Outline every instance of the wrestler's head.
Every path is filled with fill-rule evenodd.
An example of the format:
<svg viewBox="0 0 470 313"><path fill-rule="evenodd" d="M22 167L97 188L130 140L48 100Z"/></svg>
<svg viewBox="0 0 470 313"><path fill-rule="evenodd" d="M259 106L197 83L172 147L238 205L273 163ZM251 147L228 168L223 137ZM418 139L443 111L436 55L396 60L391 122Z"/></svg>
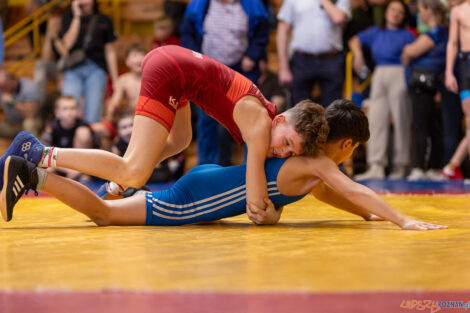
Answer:
<svg viewBox="0 0 470 313"><path fill-rule="evenodd" d="M278 115L273 119L272 124L270 146L268 153L268 157L277 157L282 158L297 155L304 155L315 156L320 152L327 138L329 129L324 114L324 110L322 106L309 100L305 100L300 102L292 108Z"/></svg>
<svg viewBox="0 0 470 313"><path fill-rule="evenodd" d="M125 62L127 67L129 68L131 72L140 74L142 71L141 67L142 63L143 60L147 52L145 48L142 45L138 44L133 44L127 49Z"/></svg>
<svg viewBox="0 0 470 313"><path fill-rule="evenodd" d="M359 144L367 142L370 136L368 120L363 111L352 101L345 99L340 99L332 102L327 108L325 113L326 119L330 129L324 149L325 154L334 160L339 164L348 159Z"/></svg>

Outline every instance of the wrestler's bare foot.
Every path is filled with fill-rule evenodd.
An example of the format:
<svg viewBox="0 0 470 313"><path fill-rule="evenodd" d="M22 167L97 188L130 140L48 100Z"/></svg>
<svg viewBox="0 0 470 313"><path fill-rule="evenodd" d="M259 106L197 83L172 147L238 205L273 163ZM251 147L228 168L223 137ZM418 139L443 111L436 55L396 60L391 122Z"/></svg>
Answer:
<svg viewBox="0 0 470 313"><path fill-rule="evenodd" d="M384 221L384 219L380 217L373 214L368 215L370 216L364 217L363 217L365 221Z"/></svg>

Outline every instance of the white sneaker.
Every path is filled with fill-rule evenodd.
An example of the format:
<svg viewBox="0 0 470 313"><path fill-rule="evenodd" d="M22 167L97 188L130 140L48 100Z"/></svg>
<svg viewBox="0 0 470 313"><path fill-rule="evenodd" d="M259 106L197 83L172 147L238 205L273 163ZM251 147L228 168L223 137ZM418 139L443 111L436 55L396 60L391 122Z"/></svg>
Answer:
<svg viewBox="0 0 470 313"><path fill-rule="evenodd" d="M394 166L394 167L391 173L389 174L388 179L401 179L405 177L406 169L406 167L404 166Z"/></svg>
<svg viewBox="0 0 470 313"><path fill-rule="evenodd" d="M372 164L369 169L365 172L361 174L355 175L354 178L356 180L377 179L381 179L385 177L385 174L384 167L378 164Z"/></svg>
<svg viewBox="0 0 470 313"><path fill-rule="evenodd" d="M407 176L407 180L410 181L416 181L423 180L427 180L427 177L424 171L420 168L413 168L409 176Z"/></svg>
<svg viewBox="0 0 470 313"><path fill-rule="evenodd" d="M426 170L426 175L429 180L434 181L441 181L445 180L445 178L442 174L442 171L440 170L435 169L431 169L427 171Z"/></svg>

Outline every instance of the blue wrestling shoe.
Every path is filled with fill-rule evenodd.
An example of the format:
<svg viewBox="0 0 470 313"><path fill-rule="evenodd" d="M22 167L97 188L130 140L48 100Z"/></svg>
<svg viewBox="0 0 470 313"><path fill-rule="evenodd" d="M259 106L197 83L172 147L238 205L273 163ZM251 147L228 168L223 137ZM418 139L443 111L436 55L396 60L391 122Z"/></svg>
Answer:
<svg viewBox="0 0 470 313"><path fill-rule="evenodd" d="M6 152L0 159L0 189L3 188L3 178L6 159L10 156L16 156L21 157L37 165L40 161L43 153L44 145L33 135L26 131L22 131L16 136Z"/></svg>

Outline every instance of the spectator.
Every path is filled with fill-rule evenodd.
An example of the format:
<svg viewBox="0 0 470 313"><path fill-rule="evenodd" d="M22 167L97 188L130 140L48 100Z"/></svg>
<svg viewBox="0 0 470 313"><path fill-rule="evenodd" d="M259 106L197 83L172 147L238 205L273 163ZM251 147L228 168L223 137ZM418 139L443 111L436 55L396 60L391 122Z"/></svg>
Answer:
<svg viewBox="0 0 470 313"><path fill-rule="evenodd" d="M255 83L260 75L258 63L264 55L269 38L269 24L266 10L261 0L192 0L188 6L181 27L181 40L182 46L202 53L224 64L241 73ZM199 164L216 163L225 166L230 165L231 154L230 150L231 138L227 131L213 119L208 116L197 107L198 158Z"/></svg>
<svg viewBox="0 0 470 313"><path fill-rule="evenodd" d="M388 178L393 179L405 177L407 167L410 161L410 125L411 119L409 106L407 102L407 88L405 80L405 70L400 60L401 53L405 45L414 41L414 35L404 27L408 10L406 6L401 0L392 0L387 6L381 27L373 27L361 32L350 40L349 45L354 55L353 66L358 73L365 65L361 47L365 46L370 47L376 65L374 74L371 84L371 92L368 109L371 137L368 144L367 153L367 161L369 168L366 172L355 177L356 179L385 178L385 167L387 163L387 151L390 120L391 115L394 124L393 163L393 169Z"/></svg>
<svg viewBox="0 0 470 313"><path fill-rule="evenodd" d="M174 26L173 22L170 18L166 16L162 16L154 21L154 40L152 44L152 49L167 45L180 45L180 39L174 35Z"/></svg>
<svg viewBox="0 0 470 313"><path fill-rule="evenodd" d="M179 38L180 36L180 27L186 8L187 4L181 1L175 0L165 0L163 5L165 14L166 16L170 17L173 22L174 28L174 35Z"/></svg>
<svg viewBox="0 0 470 313"><path fill-rule="evenodd" d="M61 21L63 17L63 10L60 6L56 6L51 9L49 17L47 21L46 32L41 53L41 58L35 63L34 80L38 86L39 96L41 103L44 103L46 99L46 92L48 80L50 79L57 82L58 78L58 74L57 63L58 57L66 55L67 53L66 49L62 42L59 38L59 34L61 29Z"/></svg>
<svg viewBox="0 0 470 313"><path fill-rule="evenodd" d="M41 119L38 117L40 109L40 104L37 86L32 80L24 78L18 78L4 70L0 70L0 80L1 106L6 117L0 121L0 137L14 137L17 133L23 129L37 135L42 125Z"/></svg>
<svg viewBox="0 0 470 313"><path fill-rule="evenodd" d="M447 52L445 82L446 87L452 92L459 93L465 118L466 127L467 149L470 154L470 31L468 25L468 17L470 14L470 1L467 0L452 8L451 12L450 21L449 40L447 48ZM458 53L459 79L458 83L454 74L454 66L456 62L457 55Z"/></svg>
<svg viewBox="0 0 470 313"><path fill-rule="evenodd" d="M406 65L410 64L409 73L409 92L412 104L413 114L413 134L416 152L416 157L413 163L413 168L407 180L418 180L440 178L440 172L443 166L442 157L443 144L442 131L442 117L439 105L434 100L440 84L439 77L444 73L446 48L448 37L448 30L443 24L445 16L445 9L439 0L419 0L418 7L420 20L428 26L429 30L422 34L412 43L405 46L402 55L402 62ZM426 164L427 151L431 151L429 164ZM427 141L431 143L431 147L428 147Z"/></svg>
<svg viewBox="0 0 470 313"><path fill-rule="evenodd" d="M351 16L349 0L340 0L336 1L326 0L285 0L278 15L277 46L280 67L279 74L280 85L287 86L292 85L293 104L310 97L314 82L319 81L321 92L321 103L325 107L335 100L342 97L344 74L344 61L342 35L342 27ZM293 28L293 34L290 46L293 51L293 55L289 66L287 47L288 35L291 28Z"/></svg>
<svg viewBox="0 0 470 313"><path fill-rule="evenodd" d="M43 135L43 142L48 145L64 148L98 148L96 137L88 124L79 117L78 103L75 98L71 96L63 95L56 100L55 107L55 120L47 125L46 126ZM75 180L85 181L89 181L90 177L73 170L58 168L49 169L59 174Z"/></svg>
<svg viewBox="0 0 470 313"><path fill-rule="evenodd" d="M113 117L119 109L124 99L125 101L124 111L135 111L135 109L139 95L141 78L142 74L141 64L147 52L143 46L139 44L133 44L127 50L125 63L129 70L130 71L118 77L112 96L108 103L108 108L106 116L106 119L110 121L113 120Z"/></svg>
<svg viewBox="0 0 470 313"><path fill-rule="evenodd" d="M62 39L67 50L70 56L75 51L86 47L85 51L86 59L75 66L65 70L62 94L74 96L80 104L82 94L84 97L84 113L83 118L88 123L94 123L101 120L103 102L106 90L107 80L107 71L109 72L114 86L117 79L117 58L113 43L116 38L111 20L105 15L99 13L96 0L73 0L72 5L72 13L64 16L61 33ZM85 44L85 37L91 23L92 32L89 40Z"/></svg>

